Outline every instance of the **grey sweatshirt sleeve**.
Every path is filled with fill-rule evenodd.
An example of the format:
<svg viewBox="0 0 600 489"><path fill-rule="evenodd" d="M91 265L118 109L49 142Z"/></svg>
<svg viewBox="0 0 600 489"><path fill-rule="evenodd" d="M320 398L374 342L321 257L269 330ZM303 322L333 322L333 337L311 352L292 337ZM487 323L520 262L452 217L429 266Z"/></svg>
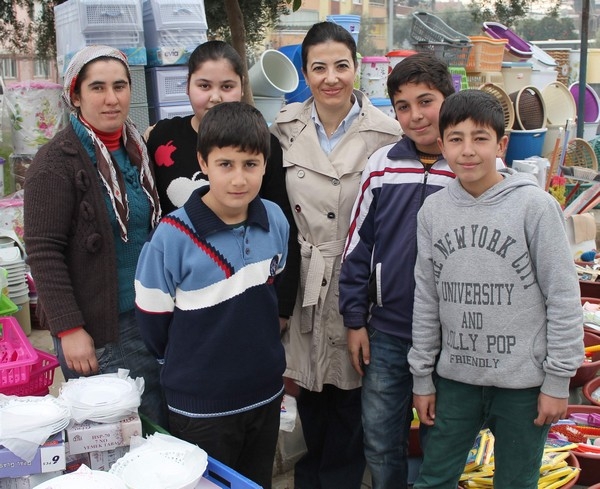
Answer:
<svg viewBox="0 0 600 489"><path fill-rule="evenodd" d="M418 215L417 235L418 251L415 270L416 289L415 287L412 332L412 346L407 357L413 377L413 393L419 395L427 395L435 393L432 376L435 366L435 360L440 350L441 344L441 329L439 313L439 301L436 288L431 249L432 243L427 220L425 216L426 208L422 207Z"/></svg>
<svg viewBox="0 0 600 489"><path fill-rule="evenodd" d="M547 341L547 355L543 363L545 378L541 388L542 392L552 397L565 398L569 396L569 381L583 361L584 357L583 344L583 321L578 280L565 229L564 216L557 202L553 198L541 213L537 227L533 228L530 240L530 251L539 286L546 299Z"/></svg>

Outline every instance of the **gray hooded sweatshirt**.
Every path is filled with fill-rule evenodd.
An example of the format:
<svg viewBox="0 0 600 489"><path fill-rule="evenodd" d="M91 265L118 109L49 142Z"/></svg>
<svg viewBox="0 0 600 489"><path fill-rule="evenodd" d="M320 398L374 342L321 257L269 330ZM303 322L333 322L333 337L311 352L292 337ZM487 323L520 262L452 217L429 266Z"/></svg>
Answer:
<svg viewBox="0 0 600 489"><path fill-rule="evenodd" d="M434 367L441 377L473 385L518 389L540 386L543 393L558 398L569 397L569 380L583 361L583 323L578 280L565 231L564 216L556 200L538 187L531 176L508 169L499 171L505 178L476 199L465 191L457 178L446 188L428 197L418 215L418 254L415 272L416 283L413 322L413 344L408 357L414 380L413 392L421 396L435 393L432 375Z"/></svg>

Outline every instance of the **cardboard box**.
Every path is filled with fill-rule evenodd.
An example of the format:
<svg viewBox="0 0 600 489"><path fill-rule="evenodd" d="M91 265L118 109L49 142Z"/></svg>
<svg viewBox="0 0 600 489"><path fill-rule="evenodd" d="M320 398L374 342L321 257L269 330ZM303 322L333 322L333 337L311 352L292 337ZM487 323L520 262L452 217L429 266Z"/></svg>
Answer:
<svg viewBox="0 0 600 489"><path fill-rule="evenodd" d="M34 474L26 476L14 478L4 478L0 479L0 489L31 489L43 483L59 476L63 475L63 471L57 471L41 474Z"/></svg>
<svg viewBox="0 0 600 489"><path fill-rule="evenodd" d="M69 444L67 441L66 446L66 473L77 471L82 464L83 464L93 470L106 471L107 473L114 463L129 452L129 446L118 447L114 449L103 451L93 451L88 453L70 454L69 449Z"/></svg>
<svg viewBox="0 0 600 489"><path fill-rule="evenodd" d="M34 459L30 462L25 461L4 447L0 447L0 478L14 478L34 474L44 473L64 470L65 466L66 458L64 442L64 433L61 431L48 439L43 445L39 447Z"/></svg>
<svg viewBox="0 0 600 489"><path fill-rule="evenodd" d="M141 420L137 414L135 414L115 423L99 423L90 421L86 421L80 424L72 423L67 428L67 440L69 443L69 453L72 455L97 451L107 451L118 447L129 446L131 437L134 436L142 436Z"/></svg>

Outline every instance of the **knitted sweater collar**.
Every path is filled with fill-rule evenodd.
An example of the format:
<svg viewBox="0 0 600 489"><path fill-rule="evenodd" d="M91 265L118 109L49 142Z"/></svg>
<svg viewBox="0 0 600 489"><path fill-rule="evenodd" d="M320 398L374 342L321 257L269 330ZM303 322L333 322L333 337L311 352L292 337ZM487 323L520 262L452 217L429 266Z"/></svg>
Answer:
<svg viewBox="0 0 600 489"><path fill-rule="evenodd" d="M195 190L184 205L184 208L193 226L200 237L205 237L210 234L230 229L230 226L224 222L202 201L202 197L209 191L209 186L204 186ZM254 225L262 227L265 231L269 232L269 223L267 213L264 204L258 195L255 199L250 202L248 209L247 225Z"/></svg>

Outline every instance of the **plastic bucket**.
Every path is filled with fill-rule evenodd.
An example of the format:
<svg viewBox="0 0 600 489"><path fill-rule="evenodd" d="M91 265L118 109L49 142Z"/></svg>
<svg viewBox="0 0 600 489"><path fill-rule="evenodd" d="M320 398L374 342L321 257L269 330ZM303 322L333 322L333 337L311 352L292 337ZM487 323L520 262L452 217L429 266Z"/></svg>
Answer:
<svg viewBox="0 0 600 489"><path fill-rule="evenodd" d="M389 98L371 98L371 103L377 108L387 115L395 119L396 117L395 111Z"/></svg>
<svg viewBox="0 0 600 489"><path fill-rule="evenodd" d="M283 106L285 102L284 96L276 97L268 97L254 96L254 100L255 106L262 114L265 119L269 125L273 123L279 112Z"/></svg>
<svg viewBox="0 0 600 489"><path fill-rule="evenodd" d="M576 451L571 451L571 454L577 458L581 469L577 483L579 486L588 487L599 482L600 480L600 454L594 453L587 453ZM600 406L590 405L569 405L567 409L567 416L573 413L593 413L600 414Z"/></svg>
<svg viewBox="0 0 600 489"><path fill-rule="evenodd" d="M351 34L354 39L355 43L358 43L358 39L360 28L361 17L358 15L329 15L325 17L327 21L335 23L341 26L347 30Z"/></svg>
<svg viewBox="0 0 600 489"><path fill-rule="evenodd" d="M591 357L591 361L584 361L570 381L570 388L575 388L583 386L588 382L594 378L600 369L600 352L594 352ZM594 333L588 331L584 331L584 343L585 347L600 345L600 336Z"/></svg>
<svg viewBox="0 0 600 489"><path fill-rule="evenodd" d="M589 83L600 83L600 49L596 48L589 48L587 54L587 64L586 81Z"/></svg>
<svg viewBox="0 0 600 489"><path fill-rule="evenodd" d="M53 138L55 134L65 126L66 120L66 112L62 97L62 86L56 83L46 82L25 81L7 86L5 92L5 104L8 110L12 135L13 154L34 155L41 146Z"/></svg>
<svg viewBox="0 0 600 489"><path fill-rule="evenodd" d="M557 80L558 73L555 69L551 69L537 70L533 69L530 77L531 81L531 85L535 86L541 90L551 83Z"/></svg>
<svg viewBox="0 0 600 489"><path fill-rule="evenodd" d="M413 50L392 50L385 55L389 59L390 65L390 71L401 61L406 58L417 53Z"/></svg>
<svg viewBox="0 0 600 489"><path fill-rule="evenodd" d="M360 90L370 98L387 98L387 80L389 61L387 57L375 56L370 56L368 57L363 57L361 61L361 73Z"/></svg>
<svg viewBox="0 0 600 489"><path fill-rule="evenodd" d="M503 81L504 90L509 94L518 91L522 88L531 84L532 64L528 63L503 62L501 70Z"/></svg>
<svg viewBox="0 0 600 489"><path fill-rule="evenodd" d="M541 129L529 130L512 130L511 132L505 157L505 161L508 166L511 166L513 159L521 160L531 156L542 156L542 150L547 130L547 128L539 128Z"/></svg>
<svg viewBox="0 0 600 489"><path fill-rule="evenodd" d="M555 145L556 141L559 137L564 138L565 133L562 130L562 137L560 129L565 129L565 123L561 124L551 124L547 125L547 132L544 141L542 151L542 156L550 159L554 150ZM575 122L571 122L569 126L569 134L574 135L576 130L576 126ZM559 150L558 156L560 156L560 151L562 150L562 146L563 140L559 141L558 152Z"/></svg>
<svg viewBox="0 0 600 489"><path fill-rule="evenodd" d="M259 60L249 69L249 81L254 95L262 97L279 97L292 92L297 89L299 81L299 77L293 62L283 53L277 50L269 49L262 53Z"/></svg>
<svg viewBox="0 0 600 489"><path fill-rule="evenodd" d="M305 81L302 70L301 44L297 44L293 45L280 46L279 51L286 55L291 60L295 67L298 74L299 79L297 88L293 91L285 94L285 100L287 103L298 102L303 102L311 96L311 92Z"/></svg>

